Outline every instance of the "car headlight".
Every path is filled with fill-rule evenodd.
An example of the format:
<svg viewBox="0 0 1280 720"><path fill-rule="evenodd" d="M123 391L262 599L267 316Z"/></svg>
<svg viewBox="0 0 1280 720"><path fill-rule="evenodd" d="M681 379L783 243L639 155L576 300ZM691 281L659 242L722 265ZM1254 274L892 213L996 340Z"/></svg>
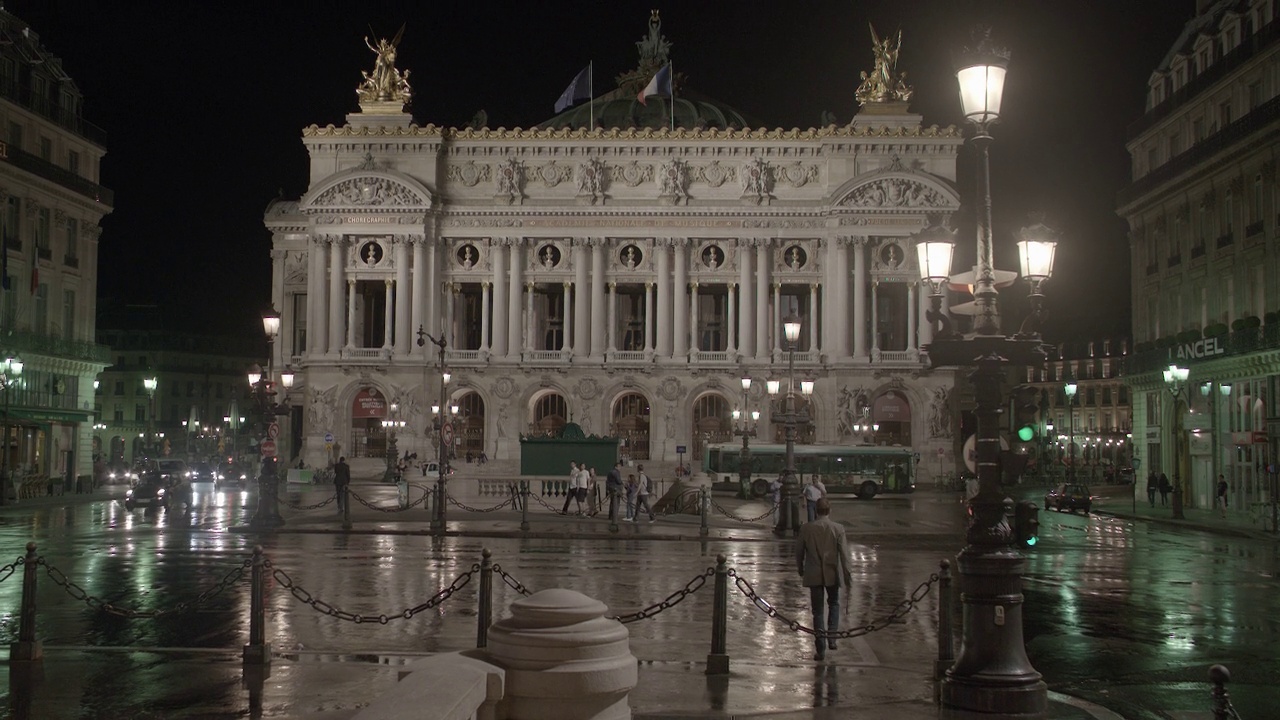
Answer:
<svg viewBox="0 0 1280 720"><path fill-rule="evenodd" d="M157 491L157 497L163 496L165 492L165 488L159 488Z"/></svg>
<svg viewBox="0 0 1280 720"><path fill-rule="evenodd" d="M134 493L134 489L130 489L126 491L126 498L131 498Z"/></svg>
<svg viewBox="0 0 1280 720"><path fill-rule="evenodd" d="M114 472L109 472L108 475L109 478L113 479L116 477L116 473Z"/></svg>

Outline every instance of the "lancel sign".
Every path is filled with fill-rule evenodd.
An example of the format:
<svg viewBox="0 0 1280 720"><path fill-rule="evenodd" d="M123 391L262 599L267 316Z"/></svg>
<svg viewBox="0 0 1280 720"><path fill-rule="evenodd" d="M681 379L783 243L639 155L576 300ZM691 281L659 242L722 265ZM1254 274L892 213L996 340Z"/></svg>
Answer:
<svg viewBox="0 0 1280 720"><path fill-rule="evenodd" d="M1225 354L1227 350L1222 343L1222 337L1209 337L1194 342L1176 346L1174 355L1180 360L1203 359Z"/></svg>

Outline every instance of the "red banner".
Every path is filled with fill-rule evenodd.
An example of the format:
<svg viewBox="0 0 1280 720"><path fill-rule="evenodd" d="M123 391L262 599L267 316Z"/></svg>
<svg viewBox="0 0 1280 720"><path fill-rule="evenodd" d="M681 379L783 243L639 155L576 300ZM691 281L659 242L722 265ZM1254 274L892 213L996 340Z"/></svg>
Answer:
<svg viewBox="0 0 1280 720"><path fill-rule="evenodd" d="M385 399L378 390L373 388L361 390L353 399L351 415L353 419L378 418L387 417L387 405Z"/></svg>

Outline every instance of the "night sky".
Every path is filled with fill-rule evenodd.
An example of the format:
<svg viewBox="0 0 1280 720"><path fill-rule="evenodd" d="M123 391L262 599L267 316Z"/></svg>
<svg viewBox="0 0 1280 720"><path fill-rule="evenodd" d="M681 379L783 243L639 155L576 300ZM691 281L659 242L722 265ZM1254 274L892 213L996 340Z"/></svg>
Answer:
<svg viewBox="0 0 1280 720"><path fill-rule="evenodd" d="M85 116L109 135L101 182L116 192L116 210L103 221L99 273L100 303L162 303L170 331L261 333L257 317L270 298L270 238L262 224L263 210L279 192L296 199L306 190L308 161L299 137L304 126L336 124L358 109L355 88L374 58L361 39L366 35L391 36L406 24L397 66L411 70L416 122L461 127L483 108L492 127L527 127L551 118L555 99L586 62L594 60L597 95L616 87L612 78L636 65L635 42L646 34L650 8L659 8L675 68L691 87L771 127L814 127L825 110L846 124L856 110L858 71L872 69L868 20L882 33L904 31L900 63L915 91L912 107L929 125L961 123L951 56L975 21L985 21L1013 52L1004 110L992 150L997 267L1017 270L1013 233L1035 209L1064 234L1053 279L1046 287L1052 322L1045 334L1051 342L1077 332L1127 334L1129 319L1129 256L1124 223L1114 213L1115 193L1129 181L1124 128L1142 113L1146 81L1194 10L1194 0L947 2L932 0L784 2L635 1L479 2L212 2L8 0L7 9L29 23L85 94ZM972 196L973 165L968 149L961 154L960 181L966 204ZM957 219L962 238L972 238L972 211L968 207ZM956 266L972 262L972 242L961 241Z"/></svg>

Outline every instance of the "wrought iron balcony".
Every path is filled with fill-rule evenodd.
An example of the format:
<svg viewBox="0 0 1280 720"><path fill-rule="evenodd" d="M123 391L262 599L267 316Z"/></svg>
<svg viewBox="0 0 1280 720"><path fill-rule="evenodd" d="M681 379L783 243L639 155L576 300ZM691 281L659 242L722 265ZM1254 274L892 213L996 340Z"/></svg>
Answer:
<svg viewBox="0 0 1280 720"><path fill-rule="evenodd" d="M3 152L0 152L0 161L52 182L97 202L110 206L114 205L114 195L111 190L81 177L75 173L60 167L39 157L12 146L3 146Z"/></svg>
<svg viewBox="0 0 1280 720"><path fill-rule="evenodd" d="M80 341L26 331L14 331L5 337L5 349L24 354L35 354L107 364L111 363L111 350L108 346L86 341Z"/></svg>

